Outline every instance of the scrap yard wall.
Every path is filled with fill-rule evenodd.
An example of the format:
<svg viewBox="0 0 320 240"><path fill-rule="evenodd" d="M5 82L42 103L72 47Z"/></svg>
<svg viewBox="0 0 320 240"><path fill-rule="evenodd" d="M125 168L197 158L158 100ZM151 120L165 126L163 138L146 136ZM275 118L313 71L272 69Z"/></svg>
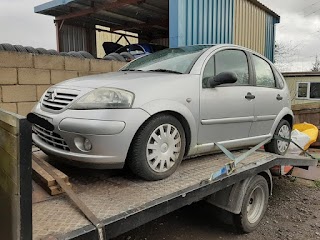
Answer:
<svg viewBox="0 0 320 240"><path fill-rule="evenodd" d="M50 55L36 55L28 53L4 52L0 52L0 109L2 109L25 116L30 111L46 90L51 86L65 80L88 75L110 72L116 71L125 64L122 62L109 61L92 59L87 59Z"/></svg>

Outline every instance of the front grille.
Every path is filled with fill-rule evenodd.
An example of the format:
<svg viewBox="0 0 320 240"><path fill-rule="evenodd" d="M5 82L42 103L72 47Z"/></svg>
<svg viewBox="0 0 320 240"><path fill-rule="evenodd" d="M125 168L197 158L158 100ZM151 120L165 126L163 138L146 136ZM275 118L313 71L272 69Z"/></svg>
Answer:
<svg viewBox="0 0 320 240"><path fill-rule="evenodd" d="M42 106L48 109L58 111L63 109L71 103L78 95L79 94L75 91L71 91L59 89L50 89L46 92L45 96L42 101Z"/></svg>
<svg viewBox="0 0 320 240"><path fill-rule="evenodd" d="M66 151L70 151L70 150L67 144L62 137L58 134L51 131L45 129L37 125L33 125L33 130L35 134L45 142L50 145L55 147Z"/></svg>

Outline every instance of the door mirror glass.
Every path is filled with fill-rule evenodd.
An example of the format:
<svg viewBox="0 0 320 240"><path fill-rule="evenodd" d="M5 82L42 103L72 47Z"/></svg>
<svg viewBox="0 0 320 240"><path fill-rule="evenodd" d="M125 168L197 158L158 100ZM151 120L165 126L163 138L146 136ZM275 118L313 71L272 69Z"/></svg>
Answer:
<svg viewBox="0 0 320 240"><path fill-rule="evenodd" d="M232 72L223 72L209 79L208 83L209 87L213 88L219 85L226 84L232 84L237 82L238 80L238 78L236 74Z"/></svg>

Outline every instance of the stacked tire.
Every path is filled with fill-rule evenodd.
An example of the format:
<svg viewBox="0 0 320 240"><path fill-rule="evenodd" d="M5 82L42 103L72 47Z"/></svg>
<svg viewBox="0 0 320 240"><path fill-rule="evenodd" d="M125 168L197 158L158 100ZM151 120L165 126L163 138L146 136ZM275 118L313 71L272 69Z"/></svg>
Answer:
<svg viewBox="0 0 320 240"><path fill-rule="evenodd" d="M135 59L133 55L127 52L121 52L123 53L118 54L120 53L111 53L107 55L103 58L105 60L112 61L129 62Z"/></svg>
<svg viewBox="0 0 320 240"><path fill-rule="evenodd" d="M85 59L95 59L95 57L88 52L84 51L74 52L76 51L68 52L69 53L63 52L59 53L58 51L51 49L48 50L43 48L36 48L29 46L25 47L21 45L14 45L7 43L2 43L4 44L0 44L0 51L7 51L14 52L29 53L43 55L67 56L71 57L75 57Z"/></svg>

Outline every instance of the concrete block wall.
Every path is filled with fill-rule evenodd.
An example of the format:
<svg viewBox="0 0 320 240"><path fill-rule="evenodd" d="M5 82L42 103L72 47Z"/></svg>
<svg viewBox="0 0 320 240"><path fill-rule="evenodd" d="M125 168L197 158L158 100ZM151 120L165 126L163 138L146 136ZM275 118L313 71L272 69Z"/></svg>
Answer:
<svg viewBox="0 0 320 240"><path fill-rule="evenodd" d="M36 55L27 53L7 52L0 52L0 108L8 111L20 114L25 116L33 107L47 89L51 86L65 80L88 75L117 71L126 63L120 62L90 59L83 59L70 57L46 55Z"/></svg>

